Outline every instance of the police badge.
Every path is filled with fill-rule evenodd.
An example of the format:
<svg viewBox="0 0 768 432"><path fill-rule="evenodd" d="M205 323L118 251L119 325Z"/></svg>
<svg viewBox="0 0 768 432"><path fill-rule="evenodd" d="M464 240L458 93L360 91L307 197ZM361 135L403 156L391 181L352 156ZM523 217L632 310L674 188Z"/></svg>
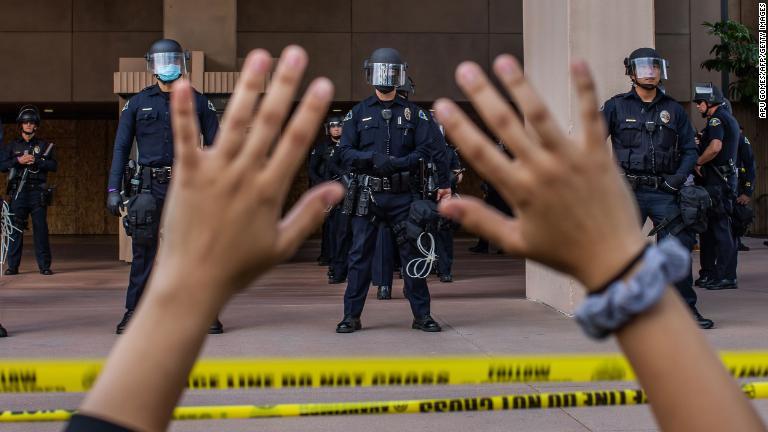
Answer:
<svg viewBox="0 0 768 432"><path fill-rule="evenodd" d="M660 118L664 124L668 124L671 118L670 114L668 111L664 110L660 112Z"/></svg>
<svg viewBox="0 0 768 432"><path fill-rule="evenodd" d="M410 121L411 117L411 112L409 108L407 106L404 111L404 116L407 121Z"/></svg>
<svg viewBox="0 0 768 432"><path fill-rule="evenodd" d="M34 154L39 154L40 152L40 147L39 145L35 145L34 149L33 150Z"/></svg>

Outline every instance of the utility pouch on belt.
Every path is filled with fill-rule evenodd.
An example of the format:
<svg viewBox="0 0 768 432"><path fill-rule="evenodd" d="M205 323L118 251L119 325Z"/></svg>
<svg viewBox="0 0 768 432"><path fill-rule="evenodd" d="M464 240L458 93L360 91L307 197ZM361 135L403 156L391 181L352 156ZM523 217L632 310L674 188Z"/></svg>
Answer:
<svg viewBox="0 0 768 432"><path fill-rule="evenodd" d="M159 232L160 217L156 199L151 193L151 186L150 171L145 169L142 189L139 193L131 197L126 205L127 213L123 220L123 224L127 235L131 237L135 243L151 243L156 240Z"/></svg>

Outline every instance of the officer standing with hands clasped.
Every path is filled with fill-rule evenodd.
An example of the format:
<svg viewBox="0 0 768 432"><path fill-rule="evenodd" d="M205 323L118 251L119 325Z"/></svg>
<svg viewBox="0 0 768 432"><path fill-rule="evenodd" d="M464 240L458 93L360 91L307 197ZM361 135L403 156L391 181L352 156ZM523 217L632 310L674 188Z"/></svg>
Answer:
<svg viewBox="0 0 768 432"><path fill-rule="evenodd" d="M394 227L403 266L416 256L415 249L406 237L404 226L415 194L418 181L416 177L420 160L428 161L433 152L429 114L404 98L397 96L396 88L405 85L407 66L396 49L390 48L378 48L363 63L366 82L374 87L376 93L354 106L345 117L341 143L341 160L357 173L356 184L348 189L344 210L355 208L352 224L353 236L349 259L348 282L344 297L344 317L335 330L339 333L351 333L362 328L360 319L371 280L371 266L377 231L377 221L371 219L383 219ZM437 333L442 327L430 316L430 297L426 280L404 275L404 281L414 319L411 328Z"/></svg>
<svg viewBox="0 0 768 432"><path fill-rule="evenodd" d="M702 151L696 163L697 182L706 188L713 202L712 210L709 215L706 231L701 234L701 276L697 281L698 285L709 290L737 289L736 268L736 256L737 252L731 227L731 216L736 195L737 185L736 159L740 132L738 123L726 107L724 96L719 88L709 83L696 83L694 90L694 101L700 114L707 119L707 124L702 133L701 144Z"/></svg>
<svg viewBox="0 0 768 432"><path fill-rule="evenodd" d="M28 105L21 108L16 120L21 133L20 137L10 142L4 149L3 156L0 162L0 171L8 173L8 194L10 198L10 209L12 224L16 229L12 229L8 254L8 267L5 271L4 275L16 275L20 264L23 245L23 232L27 225L27 219L31 215L36 258L40 274L52 276L51 263L52 259L48 233L47 216L47 207L52 201L52 191L47 184L47 173L57 171L57 162L54 157L53 144L35 136L41 122L39 111L35 107Z"/></svg>
<svg viewBox="0 0 768 432"><path fill-rule="evenodd" d="M695 132L686 113L679 103L659 89L660 82L667 78L668 63L653 48L638 48L624 60L625 72L632 81L632 88L629 92L617 95L606 101L602 108L610 136L615 157L633 191L640 211L641 223L650 218L654 226L659 225L663 220L679 211L677 195L696 165L697 152L694 138ZM696 307L697 297L692 287L693 279L690 275L676 284L676 288L689 307L700 328L709 329L715 325L712 321L701 316ZM692 250L696 235L689 229L682 229L676 236L688 249ZM662 229L659 233L659 238L669 235L668 230Z"/></svg>
<svg viewBox="0 0 768 432"><path fill-rule="evenodd" d="M187 73L188 52L183 51L179 43L170 39L162 39L155 42L145 56L149 69L158 80L157 84L147 87L130 99L122 109L116 136L112 163L109 175L107 207L114 216L120 216L120 210L127 206L127 213L124 222L127 234L131 236L133 257L126 299L126 311L116 330L117 334L122 334L134 313L152 269L158 246L161 212L172 175L174 153L169 104L169 100L172 83ZM195 92L195 101L200 130L206 146L212 144L218 129L218 121L214 105L201 93ZM138 167L131 175L131 190L119 191L134 139L137 143ZM209 329L209 334L223 333L223 326L217 318Z"/></svg>

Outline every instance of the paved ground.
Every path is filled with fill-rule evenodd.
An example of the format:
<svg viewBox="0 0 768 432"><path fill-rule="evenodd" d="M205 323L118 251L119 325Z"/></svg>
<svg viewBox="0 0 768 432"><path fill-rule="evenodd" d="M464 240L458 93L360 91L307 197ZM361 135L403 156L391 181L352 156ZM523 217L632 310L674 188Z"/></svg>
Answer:
<svg viewBox="0 0 768 432"><path fill-rule="evenodd" d="M443 333L431 334L410 330L410 311L398 285L392 302L377 301L372 290L363 318L364 331L342 336L332 331L341 316L342 285L326 285L323 280L325 269L314 264L318 244L310 242L292 262L281 266L234 298L222 315L227 333L208 338L203 355L208 357L265 356L418 355L577 352L617 352L615 342L595 343L583 336L572 320L544 305L524 299L524 262L505 255L473 255L465 252L471 241L461 239L457 245L456 283L446 285L431 279L434 317L444 325ZM54 277L39 276L28 250L19 276L0 278L0 320L13 336L0 341L0 357L36 357L41 358L106 356L115 339L114 326L121 318L128 265L116 261L116 240L104 237L60 237L54 239ZM434 430L444 432L473 430L496 431L649 431L657 429L647 407L583 408L509 412L284 419L175 422L171 431L231 430L332 431ZM768 287L766 283L768 252L761 239L745 239L754 250L741 254L740 290L722 292L699 291L701 312L717 322L717 328L706 333L717 349L768 349L768 316L764 312L768 303ZM622 387L609 383L581 385L571 384L474 386L427 389L411 388L341 389L273 391L188 392L182 405L263 404L328 401L381 400L484 395ZM82 394L0 394L0 409L44 409L77 407ZM0 424L0 431L59 431L62 424ZM768 420L768 402L754 402L764 417Z"/></svg>

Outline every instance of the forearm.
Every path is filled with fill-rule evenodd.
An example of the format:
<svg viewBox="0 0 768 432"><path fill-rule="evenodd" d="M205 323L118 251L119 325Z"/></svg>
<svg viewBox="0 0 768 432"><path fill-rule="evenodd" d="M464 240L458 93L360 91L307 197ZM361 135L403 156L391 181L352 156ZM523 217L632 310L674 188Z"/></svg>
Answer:
<svg viewBox="0 0 768 432"><path fill-rule="evenodd" d="M165 430L182 391L186 380L204 341L207 328L224 302L219 290L189 289L192 284L203 284L210 285L217 282L190 281L183 276L184 272L163 271L159 265L150 281L141 306L126 332L114 347L98 380L81 407L81 412L141 430Z"/></svg>
<svg viewBox="0 0 768 432"><path fill-rule="evenodd" d="M616 333L619 344L632 365L640 384L646 392L661 429L669 431L722 431L726 430L759 431L765 430L758 416L733 379L729 375L702 333L695 325L688 311L677 294L670 287L660 302L647 312L640 315Z"/></svg>
<svg viewBox="0 0 768 432"><path fill-rule="evenodd" d="M699 157L696 163L698 165L703 165L709 162L716 157L719 153L721 149L721 145L717 145L713 141L713 143L709 145Z"/></svg>

